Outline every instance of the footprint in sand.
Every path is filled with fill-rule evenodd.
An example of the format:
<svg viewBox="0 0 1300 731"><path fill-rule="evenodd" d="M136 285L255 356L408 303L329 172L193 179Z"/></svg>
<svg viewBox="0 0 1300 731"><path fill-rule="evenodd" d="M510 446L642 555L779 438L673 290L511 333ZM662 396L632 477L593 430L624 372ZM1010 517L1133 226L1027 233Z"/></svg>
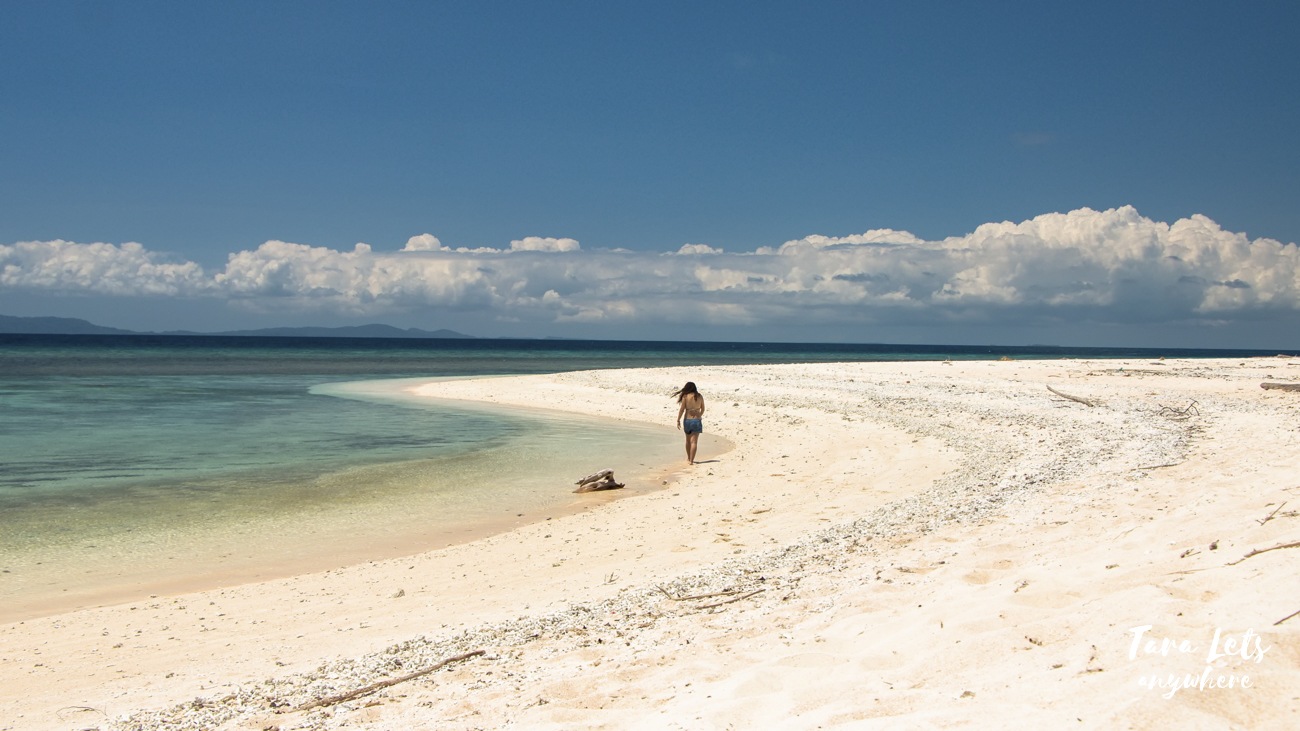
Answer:
<svg viewBox="0 0 1300 731"><path fill-rule="evenodd" d="M1014 567L1015 565L1014 561L1007 559L1001 559L982 566L962 577L966 582L979 585L986 584L998 578L999 574L993 573L1005 571Z"/></svg>

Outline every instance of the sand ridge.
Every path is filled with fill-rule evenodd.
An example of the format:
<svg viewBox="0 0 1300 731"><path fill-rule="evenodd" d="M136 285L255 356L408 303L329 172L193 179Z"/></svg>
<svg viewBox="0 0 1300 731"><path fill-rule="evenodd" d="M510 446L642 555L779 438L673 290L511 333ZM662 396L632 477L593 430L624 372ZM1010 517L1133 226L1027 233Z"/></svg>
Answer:
<svg viewBox="0 0 1300 731"><path fill-rule="evenodd" d="M706 433L723 435L734 447L718 455L701 442L701 461L639 496L451 549L317 575L87 611L2 627L4 686L21 690L0 707L0 728L497 728L755 728L777 721L789 727L1000 726L1009 713L1029 723L1106 728L1281 728L1300 708L1300 620L1271 625L1292 611L1300 550L1276 550L1229 565L1251 550L1298 540L1297 395L1259 389L1261 379L1300 380L1300 362L1280 358L1243 361L1043 361L754 366L608 371L429 384L425 394L670 422L675 411L665 394L690 377L707 397ZM304 713L284 712L304 702L417 668L471 648L487 654L356 701ZM1252 677L1251 688L1180 689L1143 686L1208 668L1216 679ZM1133 627L1153 638L1172 638L1186 650L1132 653ZM1218 639L1258 639L1252 650L1203 660ZM1048 386L1103 402L1092 408L1051 395ZM673 599L732 590L716 599Z"/></svg>

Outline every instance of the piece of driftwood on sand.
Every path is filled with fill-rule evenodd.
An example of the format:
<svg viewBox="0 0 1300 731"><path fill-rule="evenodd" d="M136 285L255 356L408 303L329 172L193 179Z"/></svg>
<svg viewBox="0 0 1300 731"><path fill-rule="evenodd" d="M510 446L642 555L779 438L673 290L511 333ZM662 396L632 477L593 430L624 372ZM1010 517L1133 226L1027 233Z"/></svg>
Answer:
<svg viewBox="0 0 1300 731"><path fill-rule="evenodd" d="M1048 385L1047 388L1051 393L1066 399L1083 404L1089 407L1094 407L1098 404L1096 401L1064 393Z"/></svg>
<svg viewBox="0 0 1300 731"><path fill-rule="evenodd" d="M1275 390L1300 391L1300 383L1276 383L1264 382L1260 384L1262 389L1271 390Z"/></svg>
<svg viewBox="0 0 1300 731"><path fill-rule="evenodd" d="M574 493L584 493L588 492L623 488L624 484L617 482L614 478L613 469L605 469L582 478L576 483L578 486Z"/></svg>
<svg viewBox="0 0 1300 731"><path fill-rule="evenodd" d="M295 708L293 712L300 712L333 705L357 698L394 685L427 675L450 664L485 654L486 650L480 649L445 659L427 668L398 677L376 682L355 690L316 700Z"/></svg>
<svg viewBox="0 0 1300 731"><path fill-rule="evenodd" d="M1282 544L1262 549L1254 549L1241 558L1225 565L1231 566L1236 565L1254 556L1271 551L1292 548L1300 548L1300 541L1290 543Z"/></svg>

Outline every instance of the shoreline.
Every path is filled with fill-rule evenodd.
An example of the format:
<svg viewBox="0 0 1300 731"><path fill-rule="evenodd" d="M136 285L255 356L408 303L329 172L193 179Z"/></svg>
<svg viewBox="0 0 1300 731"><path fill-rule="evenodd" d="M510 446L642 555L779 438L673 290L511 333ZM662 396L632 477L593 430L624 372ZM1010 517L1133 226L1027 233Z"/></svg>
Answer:
<svg viewBox="0 0 1300 731"><path fill-rule="evenodd" d="M1291 536L1300 524L1293 509L1258 522L1295 493L1296 398L1259 389L1260 379L1300 380L1300 360L1283 358L1246 361L995 361L641 369L514 377L477 393L473 385L439 386L439 394L500 402L560 403L619 419L672 419L663 387L692 376L710 403L706 428L735 442L727 456L708 453L666 490L421 556L0 627L9 654L0 675L17 696L0 707L0 729L60 728L56 707L97 708L103 717L75 715L76 727L286 728L371 728L523 726L658 727L677 719L718 727L785 718L801 725L850 726L874 720L914 726L997 718L1007 707L1036 722L1161 729L1163 722L1280 728L1297 709L1300 625L1263 626L1296 609L1286 580L1300 565L1299 552L1274 551L1237 567L1220 565ZM1128 657L1130 626L1202 643L1217 626L1238 637L1251 628L1274 649L1254 667L1255 687L1181 693L1166 701L1137 685L1139 677L1184 670L1178 658ZM285 708L484 647L488 655L363 700L300 714ZM728 590L749 595L714 609L682 598ZM1053 397L1043 386L1103 401L1096 409ZM1199 403L1184 419L1161 411ZM1240 674L1245 666L1222 661L1219 672Z"/></svg>
<svg viewBox="0 0 1300 731"><path fill-rule="evenodd" d="M385 510L365 503L333 510L337 515L316 530L312 545L304 541L285 542L286 525L322 517L314 513L284 515L253 526L232 522L203 527L201 540L176 543L162 535L147 541L157 554L138 564L140 557L135 555L130 570L84 578L76 575L80 566L65 558L70 567L40 577L45 587L15 589L0 606L0 625L171 595L187 594L335 570L374 561L395 560L515 530L522 526L590 510L608 501L629 498L659 490L681 470L672 463L625 467L619 473L628 485L624 489L586 496L566 494L563 480L557 480L544 503L530 502L500 506L500 515L436 520L429 529L414 524L382 535L356 537L338 518L344 514L370 513L368 525L386 525ZM459 380L491 380L500 376L405 379L383 379L323 384L319 391L331 396L389 403L428 399L413 393L416 385ZM458 408L510 416L520 415L539 422L589 420L593 429L605 422L553 409L531 406L503 406L462 399L443 399ZM335 481L365 479L374 467L359 467L320 478ZM386 470L426 464L426 460L410 460L378 466ZM113 550L126 562L129 553L120 545ZM329 554L322 553L319 544L330 545ZM184 563L186 568L174 568L174 562ZM362 396L338 396L339 392Z"/></svg>

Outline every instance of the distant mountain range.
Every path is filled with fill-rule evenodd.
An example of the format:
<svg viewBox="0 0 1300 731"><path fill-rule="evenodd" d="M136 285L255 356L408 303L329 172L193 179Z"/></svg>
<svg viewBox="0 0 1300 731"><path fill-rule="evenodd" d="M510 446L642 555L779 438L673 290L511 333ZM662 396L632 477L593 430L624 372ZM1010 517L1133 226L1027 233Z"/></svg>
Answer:
<svg viewBox="0 0 1300 731"><path fill-rule="evenodd" d="M404 329L382 324L339 327L285 327L213 332L176 331L158 332L141 332L100 326L81 319L56 317L19 317L0 315L0 333L17 334L134 334L210 336L315 337L380 338L466 339L475 339L473 336L446 329L428 331L415 328Z"/></svg>

